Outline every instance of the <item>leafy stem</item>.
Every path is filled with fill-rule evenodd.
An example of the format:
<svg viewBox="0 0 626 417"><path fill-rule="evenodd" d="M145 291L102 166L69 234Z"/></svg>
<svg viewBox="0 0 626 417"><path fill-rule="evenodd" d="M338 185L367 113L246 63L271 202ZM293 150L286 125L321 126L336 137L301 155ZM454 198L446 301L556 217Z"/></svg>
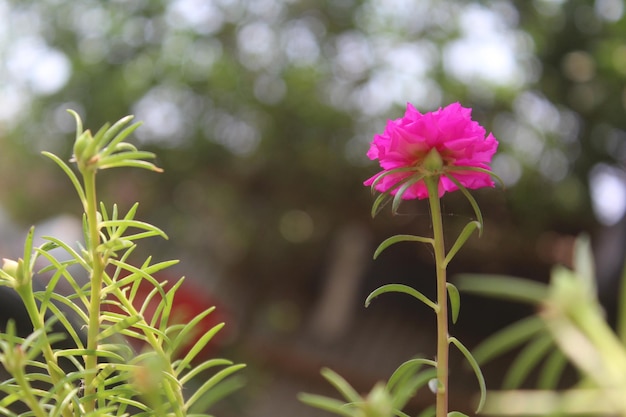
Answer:
<svg viewBox="0 0 626 417"><path fill-rule="evenodd" d="M97 357L95 353L98 347L98 338L100 327L100 314L102 285L105 260L98 249L100 242L99 225L97 209L96 184L96 171L91 169L81 170L83 176L85 195L84 207L88 231L87 249L91 263L90 284L90 297L88 311L89 317L87 339L87 349L89 353L85 358L85 397L94 399L85 403L87 412L94 410L95 406L95 383L97 363Z"/></svg>
<svg viewBox="0 0 626 417"><path fill-rule="evenodd" d="M439 176L430 176L425 178L425 182L428 190L429 203L433 228L433 240L432 244L434 249L436 268L437 290L437 303L438 309L436 310L437 324L437 381L436 404L436 417L446 417L448 414L448 361L449 354L448 335L448 291L447 287L445 246L440 201L438 190Z"/></svg>
<svg viewBox="0 0 626 417"><path fill-rule="evenodd" d="M49 374L52 382L56 385L60 384L65 375L58 365L57 359L53 351L50 339L47 332L44 316L40 311L36 301L33 289L33 271L36 255L33 250L34 231L34 227L31 227L27 236L24 248L24 258L17 261L15 275L13 283L15 289L22 301L33 327L33 331L38 333L40 348L46 361ZM20 366L16 366L16 382L21 386L26 386L27 380L21 381L20 378L25 378L24 371ZM64 409L62 413L64 417L69 417L73 415L69 409ZM65 396L68 390L66 386L61 386L61 395ZM27 398L27 403L32 403L31 398L34 398L30 392ZM15 347L20 351L21 348Z"/></svg>
<svg viewBox="0 0 626 417"><path fill-rule="evenodd" d="M30 319L33 325L33 330L42 332L39 334L42 352L47 364L48 370L52 383L56 386L60 386L65 374L58 365L57 359L54 353L45 328L46 326L43 317L39 312L34 296L32 285L32 280L28 284L15 288L21 297ZM29 386L22 369L15 373L16 382L21 386ZM32 407L37 402L27 388L24 392L28 393L29 397L27 402L33 411L36 412L38 407ZM62 413L64 417L70 417L73 415L70 409L63 408ZM64 397L67 393L67 387L63 386L60 393Z"/></svg>

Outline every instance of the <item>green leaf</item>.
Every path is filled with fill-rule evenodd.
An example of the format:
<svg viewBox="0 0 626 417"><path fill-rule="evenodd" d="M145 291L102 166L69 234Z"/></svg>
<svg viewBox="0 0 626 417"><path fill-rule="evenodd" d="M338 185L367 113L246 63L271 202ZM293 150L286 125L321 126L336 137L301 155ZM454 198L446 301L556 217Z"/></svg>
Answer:
<svg viewBox="0 0 626 417"><path fill-rule="evenodd" d="M121 167L133 167L138 168L145 169L156 172L162 172L164 171L153 163L141 160L122 160L124 161L112 162L108 162L107 164L98 166L101 169L107 169Z"/></svg>
<svg viewBox="0 0 626 417"><path fill-rule="evenodd" d="M539 317L535 316L530 316L515 323L499 331L487 339L474 349L474 356L479 363L483 363L494 358L503 353L508 351L530 339L532 337L545 330L545 325Z"/></svg>
<svg viewBox="0 0 626 417"><path fill-rule="evenodd" d="M369 294L365 301L365 307L368 307L372 300L376 297L382 294L391 292L402 293L412 296L417 299L421 301L425 304L430 307L436 312L438 311L439 307L432 301L420 292L409 286L402 284L388 284L378 288Z"/></svg>
<svg viewBox="0 0 626 417"><path fill-rule="evenodd" d="M445 176L452 181L456 185L466 198L472 207L474 211L476 218L480 225L479 230L479 236L482 236L483 224L484 224L482 214L479 207L477 202L468 190L455 178L452 175L445 173Z"/></svg>
<svg viewBox="0 0 626 417"><path fill-rule="evenodd" d="M27 268L29 272L32 271L35 259L31 259L33 252L34 230L35 230L34 226L31 226L28 232L25 241L23 259L23 263L24 267L22 268ZM25 271L22 271L22 275Z"/></svg>
<svg viewBox="0 0 626 417"><path fill-rule="evenodd" d="M373 204L371 213L372 217L376 216L388 202L393 200L395 209L392 209L392 213L396 215L400 202L396 201L396 197L401 198L402 194L406 191L406 187L403 191L399 191L407 182L411 182L414 184L424 177L423 174L417 178L414 176L408 176L399 181L387 190L378 196ZM376 192L375 187L385 176L392 174L406 172L415 172L415 167L404 167L383 172L375 179L371 186L372 193ZM398 190L395 194L395 196L391 196L394 190Z"/></svg>
<svg viewBox="0 0 626 417"><path fill-rule="evenodd" d="M447 290L450 301L451 314L453 323L456 323L459 315L460 307L460 295L458 290L453 284L448 282L446 285Z"/></svg>
<svg viewBox="0 0 626 417"><path fill-rule="evenodd" d="M55 355L59 357L63 357L89 355L97 356L98 357L114 359L116 361L123 361L126 359L121 356L113 352L101 350L101 349L96 350L80 349L63 349L56 352Z"/></svg>
<svg viewBox="0 0 626 417"><path fill-rule="evenodd" d="M134 316L125 316L120 320L116 321L115 324L108 326L101 331L98 336L98 340L101 341L116 334L121 332L126 329L133 327L137 323L142 320L142 317L138 315ZM111 316L104 315L104 317L108 317L110 321Z"/></svg>
<svg viewBox="0 0 626 417"><path fill-rule="evenodd" d="M552 390L556 389L560 379L567 364L567 358L561 350L555 348L545 361L538 378L537 387L538 389L547 390Z"/></svg>
<svg viewBox="0 0 626 417"><path fill-rule="evenodd" d="M81 118L80 117L77 112L71 109L68 109L67 112L71 114L74 118L76 123L76 138L78 138L83 131L83 127Z"/></svg>
<svg viewBox="0 0 626 417"><path fill-rule="evenodd" d="M402 181L402 185L398 188L394 196L392 204L392 213L396 214L400 205L402 201L402 198L405 192L412 186L424 179L424 175L413 175Z"/></svg>
<svg viewBox="0 0 626 417"><path fill-rule="evenodd" d="M114 259L110 259L109 262L118 267L131 273L130 274L116 282L116 288L122 287L133 282L137 281L139 277L140 277L148 281L156 288L157 288L162 297L165 298L165 293L160 284L152 275L157 272L178 263L178 260L163 261L150 266L144 265L140 268L134 266Z"/></svg>
<svg viewBox="0 0 626 417"><path fill-rule="evenodd" d="M101 151L101 157L106 157L117 151L119 149L124 149L124 147L119 147L125 139L134 131L141 126L140 122L127 126L119 135L118 132L132 120L134 116L126 116L118 121L109 129L105 133L102 144L107 146Z"/></svg>
<svg viewBox="0 0 626 417"><path fill-rule="evenodd" d="M235 365L232 365L218 372L210 378L200 385L186 401L184 405L184 409L188 409L193 406L194 403L204 396L207 392L221 381L239 370L244 368L247 366L244 364L239 364Z"/></svg>
<svg viewBox="0 0 626 417"><path fill-rule="evenodd" d="M166 294L164 302L159 303L155 312L155 318L160 314L161 318L159 328L166 329L168 325L174 304L174 298L176 293L184 281L184 277L181 277L178 281L174 283L172 287Z"/></svg>
<svg viewBox="0 0 626 417"><path fill-rule="evenodd" d="M61 240L51 236L43 236L42 239L46 240L55 244L59 247L61 247L79 264L87 271L90 271L90 267L88 262L75 250L70 246ZM61 265L54 257L44 250L38 250L39 254L46 257L49 260L55 259L57 265Z"/></svg>
<svg viewBox="0 0 626 417"><path fill-rule="evenodd" d="M322 376L334 386L343 396L348 402L356 403L362 401L361 397L358 393L345 379L335 372L328 368L323 368L321 371Z"/></svg>
<svg viewBox="0 0 626 417"><path fill-rule="evenodd" d="M377 248L372 258L375 259L386 249L390 246L396 243L401 242L407 241L416 242L427 243L433 245L434 243L433 239L419 236L411 235L396 235L391 237L384 240Z"/></svg>
<svg viewBox="0 0 626 417"><path fill-rule="evenodd" d="M113 233L115 236L120 235L128 228L137 228L149 231L154 235L157 235L167 239L167 235L159 228L148 223L140 221L134 220L125 220L112 220L104 221L100 222L100 227L113 228L119 228L118 233ZM129 239L129 237L127 236L124 238Z"/></svg>
<svg viewBox="0 0 626 417"><path fill-rule="evenodd" d="M417 417L434 417L436 414L436 409L435 405L431 405L423 410Z"/></svg>
<svg viewBox="0 0 626 417"><path fill-rule="evenodd" d="M109 130L110 124L111 123L107 122L106 123L102 125L100 129L97 131L95 135L93 135L93 140L94 144L93 149L97 152L98 152L104 147L106 143L105 138L106 138L105 133Z"/></svg>
<svg viewBox="0 0 626 417"><path fill-rule="evenodd" d="M414 397L417 391L428 384L431 379L436 378L437 373L436 369L428 369L413 375L397 384L396 388L392 394L392 405L394 408L401 409L407 404L410 399Z"/></svg>
<svg viewBox="0 0 626 417"><path fill-rule="evenodd" d="M351 411L351 407L342 401L336 399L318 395L303 393L298 394L298 399L302 402L310 406L343 416L348 417L353 417L353 411Z"/></svg>
<svg viewBox="0 0 626 417"><path fill-rule="evenodd" d="M154 153L146 151L123 151L100 159L98 163L100 168L104 168L108 165L113 165L121 162L135 160L153 159L157 156Z"/></svg>
<svg viewBox="0 0 626 417"><path fill-rule="evenodd" d="M49 152L44 151L42 154L47 157L53 160L65 173L72 183L78 195L81 202L85 204L86 200L85 193L81 184L77 177L68 165L55 155Z"/></svg>
<svg viewBox="0 0 626 417"><path fill-rule="evenodd" d="M136 146L130 143L126 142L122 142L115 145L113 152L113 153L117 152L128 151L137 151L138 149Z"/></svg>
<svg viewBox="0 0 626 417"><path fill-rule="evenodd" d="M554 343L550 334L540 334L535 339L528 343L514 361L507 371L503 384L503 389L518 389L530 373L537 365L542 358L546 356L550 349L554 347Z"/></svg>
<svg viewBox="0 0 626 417"><path fill-rule="evenodd" d="M371 215L373 219L390 201L392 201L393 197L391 195L389 191L385 192L378 195L374 202L372 206Z"/></svg>
<svg viewBox="0 0 626 417"><path fill-rule="evenodd" d="M233 364L232 361L225 359L218 358L205 361L198 365L192 368L180 378L180 383L184 385L203 372L213 367L226 365L229 366Z"/></svg>
<svg viewBox="0 0 626 417"><path fill-rule="evenodd" d="M182 370L189 366L191 362L204 348L210 341L225 325L225 323L219 323L211 328L211 329L204 334L197 341L181 361L177 365L175 371L177 376L182 373Z"/></svg>
<svg viewBox="0 0 626 417"><path fill-rule="evenodd" d="M398 384L402 383L404 381L412 375L414 375L424 365L430 366L436 368L437 364L436 361L420 358L415 358L404 362L396 369L389 379L386 386L388 392L393 392Z"/></svg>
<svg viewBox="0 0 626 417"><path fill-rule="evenodd" d="M219 401L236 391L246 386L246 380L242 377L236 376L232 376L223 380L218 384L214 386L202 396L192 405L190 407L186 415L188 417L211 417L206 414L200 413L197 414L193 412L197 410L200 412L208 410Z"/></svg>
<svg viewBox="0 0 626 417"><path fill-rule="evenodd" d="M595 268L592 249L589 237L583 234L578 237L575 242L573 262L574 264L574 270L577 276L584 285L585 291L590 295L596 296L597 292L595 273Z"/></svg>
<svg viewBox="0 0 626 417"><path fill-rule="evenodd" d="M463 413L456 411L452 411L447 414L448 417L469 417L469 416Z"/></svg>
<svg viewBox="0 0 626 417"><path fill-rule="evenodd" d="M448 340L457 347L460 352L464 355L466 359L469 363L473 370L477 378L480 390L480 396L479 403L476 410L476 413L479 413L482 409L484 405L486 397L486 386L483 374L478 363L467 348L457 339L454 337L449 337Z"/></svg>
<svg viewBox="0 0 626 417"><path fill-rule="evenodd" d="M525 279L502 275L464 274L460 274L455 277L455 282L461 291L501 299L507 299L536 305L544 301L548 296L548 286L545 284Z"/></svg>
<svg viewBox="0 0 626 417"><path fill-rule="evenodd" d="M376 192L375 188L382 179L387 176L390 175L401 173L410 172L416 172L416 168L414 167L401 167L395 169L384 171L378 174L378 175L371 185L371 189L372 193Z"/></svg>
<svg viewBox="0 0 626 417"><path fill-rule="evenodd" d="M496 174L493 171L486 169L478 167L464 166L460 166L458 167L449 167L448 171L467 171L480 172L488 175L492 177L504 188L505 186L504 181Z"/></svg>
<svg viewBox="0 0 626 417"><path fill-rule="evenodd" d="M464 228L457 238L454 244L446 256L444 263L445 268L465 243L474 231L478 229L480 234L480 231L482 226L480 222L476 221L470 221Z"/></svg>
<svg viewBox="0 0 626 417"><path fill-rule="evenodd" d="M80 336L74 327L67 318L67 312L63 312L55 303L50 302L47 303L47 307L64 327L64 328L78 347L82 347L82 342ZM63 303L71 308L71 309L78 314L79 310L82 316L78 316L86 322L86 318L82 309L67 298L55 293L51 298L59 303Z"/></svg>
<svg viewBox="0 0 626 417"><path fill-rule="evenodd" d="M81 264L81 266L86 266L75 260L72 260L62 264L56 258L46 251L37 248L38 253L47 259L51 264L49 268L44 268L42 271L52 268L56 270L51 281L52 285L48 285L46 291L46 297L42 298L42 303L54 296L53 290L56 284L56 280L60 278L58 274L62 275L73 290L73 294L82 301L85 308L88 308L89 304L87 294L79 284L75 280L71 274L66 271L67 265ZM64 298L69 300L69 296ZM72 253L74 254L78 256L76 252ZM78 310L82 311L79 307Z"/></svg>
<svg viewBox="0 0 626 417"><path fill-rule="evenodd" d="M215 310L215 307L212 307L205 310L200 314L197 315L183 327L172 341L172 350L176 351L181 347L182 347L185 342L189 341L194 334L197 330L198 324L207 316Z"/></svg>

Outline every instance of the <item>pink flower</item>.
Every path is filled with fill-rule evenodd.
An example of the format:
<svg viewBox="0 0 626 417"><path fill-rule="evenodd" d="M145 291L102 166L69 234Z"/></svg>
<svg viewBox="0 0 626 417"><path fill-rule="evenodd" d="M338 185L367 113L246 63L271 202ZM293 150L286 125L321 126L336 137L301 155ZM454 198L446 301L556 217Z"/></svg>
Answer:
<svg viewBox="0 0 626 417"><path fill-rule="evenodd" d="M487 136L484 128L471 119L471 109L462 107L459 103L453 103L436 111L422 114L408 102L404 117L388 121L385 132L375 135L367 155L372 160L378 159L383 170L366 181L365 185L375 184L374 188L381 192L389 191L394 196L398 190L402 181L410 177L439 175L438 189L440 198L446 191L450 192L460 188L448 177L454 177L464 188L473 189L494 186L489 165L498 145L497 141L491 133ZM404 200L428 198L428 194L425 181L421 179L406 189L402 196Z"/></svg>

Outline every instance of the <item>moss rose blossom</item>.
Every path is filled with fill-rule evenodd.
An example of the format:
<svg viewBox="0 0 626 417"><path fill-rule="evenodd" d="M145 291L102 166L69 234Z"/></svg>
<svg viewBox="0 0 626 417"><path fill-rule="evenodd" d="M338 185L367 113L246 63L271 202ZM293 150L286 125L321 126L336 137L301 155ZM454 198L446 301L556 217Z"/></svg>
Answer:
<svg viewBox="0 0 626 417"><path fill-rule="evenodd" d="M389 192L394 196L403 180L419 175L430 176L439 175L438 191L440 197L446 192L457 190L458 186L449 176L455 178L464 188L473 189L495 186L490 173L490 163L499 143L492 134L486 135L485 129L479 124L471 119L471 109L462 107L459 103L453 103L435 111L422 114L408 102L405 114L401 119L389 120L383 133L375 135L367 155L372 160L378 160L383 170L363 183L369 186L373 185L378 192ZM425 181L421 179L410 186L402 195L403 199L423 199L429 197Z"/></svg>

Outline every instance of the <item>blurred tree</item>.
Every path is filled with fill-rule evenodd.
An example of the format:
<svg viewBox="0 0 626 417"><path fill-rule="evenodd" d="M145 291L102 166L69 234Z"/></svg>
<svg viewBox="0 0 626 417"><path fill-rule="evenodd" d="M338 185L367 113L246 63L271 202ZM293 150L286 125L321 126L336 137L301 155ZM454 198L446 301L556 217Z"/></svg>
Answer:
<svg viewBox="0 0 626 417"><path fill-rule="evenodd" d="M588 190L588 174L599 162L614 163L624 160L624 77L626 73L626 45L622 41L626 26L622 1L605 0L460 1L360 0L321 1L299 0L219 0L129 1L0 0L0 15L6 23L0 31L0 138L3 150L0 163L0 200L19 222L31 223L68 209L67 191L52 168L35 162L43 148L68 156L73 119L64 110L74 107L92 128L130 113L145 123L136 137L159 155L165 175L133 173L126 177L105 177L112 199L129 204L139 199L149 221L164 225L182 256L201 272L214 271L213 278L239 276L252 299L261 301L268 290L302 294L316 288L330 242L340 226L350 221L367 222L374 233L391 234L399 221L367 220L370 195L360 183L375 171L364 156L371 138L408 100L425 111L455 100L474 108L474 117L493 129L502 146L493 166L508 186L506 193L478 194L499 230L488 231L493 245L475 246L464 260L472 268L523 270L543 261L535 252L535 242L545 229L574 233L595 227ZM499 264L489 252L494 247L504 254ZM459 200L452 197L446 202L451 213Z"/></svg>

